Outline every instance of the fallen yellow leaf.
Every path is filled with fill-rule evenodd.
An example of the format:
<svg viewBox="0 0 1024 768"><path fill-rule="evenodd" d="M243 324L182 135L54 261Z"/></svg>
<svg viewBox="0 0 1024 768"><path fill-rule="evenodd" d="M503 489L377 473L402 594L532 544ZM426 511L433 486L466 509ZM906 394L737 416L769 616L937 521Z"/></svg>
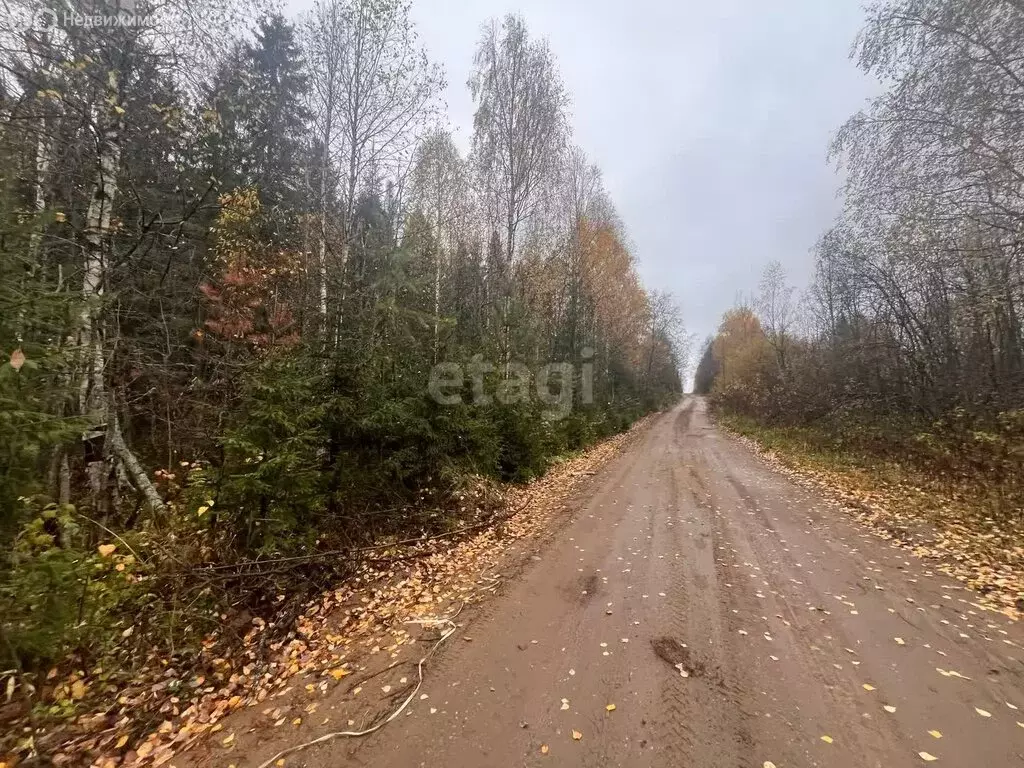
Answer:
<svg viewBox="0 0 1024 768"><path fill-rule="evenodd" d="M336 680L339 680L350 673L349 671L342 668L337 668L330 670L329 674Z"/></svg>
<svg viewBox="0 0 1024 768"><path fill-rule="evenodd" d="M582 738L582 733L576 730L573 730L571 734L573 740L581 740Z"/></svg>
<svg viewBox="0 0 1024 768"><path fill-rule="evenodd" d="M73 700L80 700L86 695L87 687L85 683L81 680L75 680L70 687L70 695Z"/></svg>
<svg viewBox="0 0 1024 768"><path fill-rule="evenodd" d="M936 730L929 730L928 732L933 738L938 739L942 738L942 733Z"/></svg>
<svg viewBox="0 0 1024 768"><path fill-rule="evenodd" d="M925 751L919 752L919 754L922 760L929 762L936 761L938 758Z"/></svg>
<svg viewBox="0 0 1024 768"><path fill-rule="evenodd" d="M115 749L120 749L125 746L128 740L129 736L126 734L120 737L116 743Z"/></svg>
<svg viewBox="0 0 1024 768"><path fill-rule="evenodd" d="M116 549L116 545L112 544L103 544L98 547L98 553L103 557L107 557L111 555Z"/></svg>
<svg viewBox="0 0 1024 768"><path fill-rule="evenodd" d="M820 737L822 741L826 743L831 744L833 743L833 739L832 737L827 735L824 735Z"/></svg>
<svg viewBox="0 0 1024 768"><path fill-rule="evenodd" d="M863 689L870 692L870 691L874 691L875 689L872 685L868 684L863 684Z"/></svg>
<svg viewBox="0 0 1024 768"><path fill-rule="evenodd" d="M991 717L991 713L985 710L976 707L976 712L981 716L986 718Z"/></svg>
<svg viewBox="0 0 1024 768"><path fill-rule="evenodd" d="M902 646L905 645L905 641L900 637L895 637L894 639L897 644Z"/></svg>
<svg viewBox="0 0 1024 768"><path fill-rule="evenodd" d="M222 741L222 745L226 747L231 745L234 741L235 737L235 733L232 733L226 737Z"/></svg>
<svg viewBox="0 0 1024 768"><path fill-rule="evenodd" d="M764 761L763 766L763 768L776 768L775 764L773 762L769 761Z"/></svg>
<svg viewBox="0 0 1024 768"><path fill-rule="evenodd" d="M613 711L616 709L616 705L614 704L609 704L604 708L609 712Z"/></svg>
<svg viewBox="0 0 1024 768"><path fill-rule="evenodd" d="M548 745L544 744L545 745L541 745L540 750L541 754L545 754L544 755L548 754L549 750L549 749Z"/></svg>

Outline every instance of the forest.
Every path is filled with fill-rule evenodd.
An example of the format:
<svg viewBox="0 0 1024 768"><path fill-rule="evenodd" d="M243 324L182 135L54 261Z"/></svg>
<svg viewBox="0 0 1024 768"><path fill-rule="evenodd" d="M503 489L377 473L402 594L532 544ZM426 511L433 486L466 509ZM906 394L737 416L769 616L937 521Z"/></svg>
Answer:
<svg viewBox="0 0 1024 768"><path fill-rule="evenodd" d="M466 70L475 113L465 147L449 127L442 98L448 76L422 46L404 0L320 0L295 19L248 3L92 0L71 14L61 2L15 0L0 29L0 504L0 668L9 716L74 714L84 696L107 696L155 656L181 670L196 662L211 627L242 636L247 621L276 618L350 571L358 550L393 538L431 534L482 519L493 510L502 482L528 482L559 458L618 432L679 396L686 349L679 311L671 295L644 289L627 231L595 165L572 139L571 102L552 49L516 15L482 21L478 40L466 40ZM103 668L103 685L88 688L75 670Z"/></svg>
<svg viewBox="0 0 1024 768"><path fill-rule="evenodd" d="M721 415L746 428L819 453L866 459L872 466L897 465L917 474L914 482L955 492L977 510L981 521L1019 523L1024 505L1024 268L1021 234L1024 221L1024 114L1019 107L1024 94L1024 4L1010 0L893 0L873 3L853 54L858 65L882 84L878 97L839 128L830 151L845 178L843 212L814 248L814 277L803 292L790 282L783 264L770 263L753 295L725 314L717 334L706 343L696 374L696 389L709 394Z"/></svg>

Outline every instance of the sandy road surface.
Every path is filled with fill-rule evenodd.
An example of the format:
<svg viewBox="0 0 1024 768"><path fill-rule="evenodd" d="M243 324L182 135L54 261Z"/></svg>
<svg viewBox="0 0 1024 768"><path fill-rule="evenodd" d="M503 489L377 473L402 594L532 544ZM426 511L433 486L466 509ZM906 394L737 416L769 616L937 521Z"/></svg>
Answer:
<svg viewBox="0 0 1024 768"><path fill-rule="evenodd" d="M998 768L1024 764L1024 633L1005 618L972 606L972 594L903 552L859 529L839 511L762 465L754 456L710 425L702 401L693 397L657 420L637 442L593 480L588 499L539 553L540 559L482 609L432 660L420 701L378 733L359 741L335 741L288 758L288 765L459 768L487 766L691 766L695 768L787 766L915 766L937 758L937 765Z"/></svg>

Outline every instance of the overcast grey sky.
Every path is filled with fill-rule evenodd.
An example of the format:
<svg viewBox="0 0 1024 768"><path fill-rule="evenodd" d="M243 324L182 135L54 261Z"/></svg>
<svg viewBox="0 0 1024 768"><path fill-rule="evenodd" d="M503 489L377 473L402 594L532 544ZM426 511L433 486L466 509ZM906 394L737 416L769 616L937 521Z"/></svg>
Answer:
<svg viewBox="0 0 1024 768"><path fill-rule="evenodd" d="M809 249L837 212L839 179L826 157L830 134L874 92L873 83L856 69L848 54L863 18L860 0L559 0L412 0L412 14L431 58L445 65L449 83L446 96L451 124L465 148L472 128L472 103L465 85L482 22L511 11L523 14L533 35L548 37L571 97L575 139L598 164L630 235L646 286L674 291L680 301L689 330L702 338L713 331L722 312L733 304L738 294L753 291L765 264L776 258L786 265L795 283L804 283L812 265ZM293 10L308 7L308 0L291 0Z"/></svg>

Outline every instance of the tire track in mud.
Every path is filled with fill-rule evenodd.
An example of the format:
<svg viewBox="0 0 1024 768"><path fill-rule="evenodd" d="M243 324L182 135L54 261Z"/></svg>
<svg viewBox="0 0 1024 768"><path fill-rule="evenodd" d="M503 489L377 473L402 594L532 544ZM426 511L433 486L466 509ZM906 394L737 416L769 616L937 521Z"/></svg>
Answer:
<svg viewBox="0 0 1024 768"><path fill-rule="evenodd" d="M734 705L741 691L740 676L735 674L734 651L729 633L728 618L723 613L721 578L715 560L720 536L714 521L715 504L698 469L703 463L702 455L689 446L694 440L691 430L693 407L682 410L674 425L671 455L674 460L669 472L668 484L673 490L673 509L676 514L670 539L681 556L668 578L674 599L670 632L653 639L657 655L673 669L664 686L662 701L666 709L682 720L667 743L662 766L684 765L695 749L700 749L709 768L740 765L741 756L749 751L750 738L743 713ZM669 662L677 658L689 676L684 679Z"/></svg>
<svg viewBox="0 0 1024 768"><path fill-rule="evenodd" d="M732 543L733 571L743 568L756 577L744 581L758 584L751 602L749 589L742 592L740 612L766 620L772 646L786 649L777 655L762 650L761 661L767 655L776 676L765 675L767 663L750 675L767 695L772 707L796 731L818 733L843 741L851 751L864 757L864 765L884 765L881 759L872 763L872 757L886 753L886 746L899 738L885 720L869 716L857 695L867 679L859 673L857 642L845 634L842 626L829 620L831 615L850 601L838 602L839 594L823 594L811 588L816 576L827 568L825 552L812 553L810 543L799 536L813 523L808 517L791 521L789 534L796 541L801 541L802 555L795 555L774 523L775 502L770 497L763 505L735 475L738 468L715 450L709 458L710 476L721 479L722 492L734 514L720 517ZM763 747L770 744L774 754L790 764L809 760L808 750L796 751L789 740L779 738L778 730L757 717L755 741ZM795 702L777 683L780 678L796 689L814 691L814 695ZM783 584L789 585L788 593L779 586Z"/></svg>

